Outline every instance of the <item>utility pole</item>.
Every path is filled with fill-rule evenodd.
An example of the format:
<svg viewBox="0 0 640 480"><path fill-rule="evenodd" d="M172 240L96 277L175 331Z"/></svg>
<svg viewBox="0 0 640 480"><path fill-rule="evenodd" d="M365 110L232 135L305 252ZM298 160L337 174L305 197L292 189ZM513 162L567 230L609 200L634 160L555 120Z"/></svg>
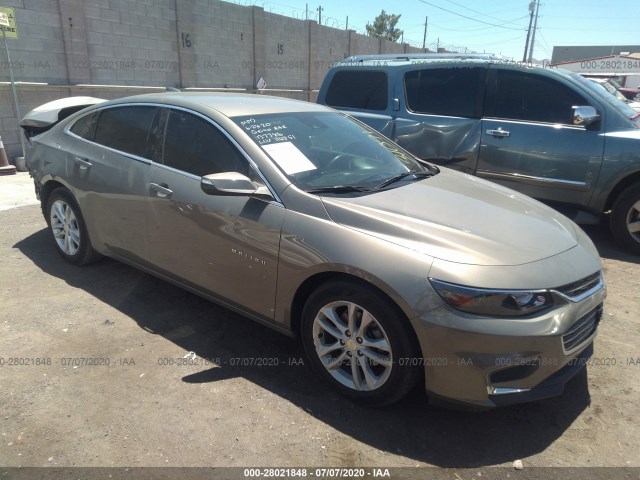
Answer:
<svg viewBox="0 0 640 480"><path fill-rule="evenodd" d="M426 45L427 28L428 20L428 16L426 16L425 19L424 33L423 40L423 50L425 49Z"/></svg>
<svg viewBox="0 0 640 480"><path fill-rule="evenodd" d="M346 20L346 28L344 29L349 30L349 18L347 15Z"/></svg>
<svg viewBox="0 0 640 480"><path fill-rule="evenodd" d="M305 20L308 20L308 3L306 3L305 6Z"/></svg>
<svg viewBox="0 0 640 480"><path fill-rule="evenodd" d="M321 25L322 25L322 12L323 8L322 6L318 6L317 10L318 12L318 24Z"/></svg>
<svg viewBox="0 0 640 480"><path fill-rule="evenodd" d="M530 38L533 19L534 12L535 8L535 0L531 0L529 7L530 18L528 30L525 45L523 57L523 62L527 62L527 56L529 45L529 40Z"/></svg>
<svg viewBox="0 0 640 480"><path fill-rule="evenodd" d="M532 61L532 57L534 48L536 29L537 29L538 13L540 4L540 0L536 0L536 6L535 17L532 36L530 46L528 61L530 64Z"/></svg>

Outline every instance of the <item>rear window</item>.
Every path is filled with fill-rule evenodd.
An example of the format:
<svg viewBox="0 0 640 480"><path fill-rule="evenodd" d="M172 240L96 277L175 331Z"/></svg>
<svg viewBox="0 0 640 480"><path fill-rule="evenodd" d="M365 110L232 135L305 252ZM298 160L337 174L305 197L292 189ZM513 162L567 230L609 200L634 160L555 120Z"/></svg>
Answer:
<svg viewBox="0 0 640 480"><path fill-rule="evenodd" d="M335 74L328 89L325 101L327 105L335 107L350 108L368 110L386 110L387 104L388 81L386 72L382 71L376 71L360 70L358 71L340 71Z"/></svg>
<svg viewBox="0 0 640 480"><path fill-rule="evenodd" d="M475 117L477 101L483 88L482 76L484 68L436 68L434 69L421 69L407 72L404 79L407 105L409 110L416 113L460 117Z"/></svg>

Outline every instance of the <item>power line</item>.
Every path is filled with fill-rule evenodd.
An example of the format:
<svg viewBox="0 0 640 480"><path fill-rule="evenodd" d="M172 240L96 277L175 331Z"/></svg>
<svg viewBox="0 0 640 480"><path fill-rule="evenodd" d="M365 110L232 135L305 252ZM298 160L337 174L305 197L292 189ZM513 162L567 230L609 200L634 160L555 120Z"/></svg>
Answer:
<svg viewBox="0 0 640 480"><path fill-rule="evenodd" d="M524 27L519 28L507 27L503 25L494 24L460 14L458 13L430 3L425 0L419 0L423 3L429 5L433 7L447 12L460 17L488 25L499 28L502 28L512 30L516 30L520 31L524 29Z"/></svg>
<svg viewBox="0 0 640 480"><path fill-rule="evenodd" d="M457 32L473 32L487 30L493 28L493 25L490 26L482 27L475 29L454 29L443 27L439 25L435 24L432 23L432 26L435 26L442 30ZM523 16L505 23L506 24L512 23L527 17L527 15L526 15L524 16ZM519 29L513 29L516 30L521 30Z"/></svg>
<svg viewBox="0 0 640 480"><path fill-rule="evenodd" d="M520 36L516 37L506 40L488 43L484 43L483 41L482 45L488 46L489 45L496 45L514 41L516 40L520 40L522 39L522 35L518 35Z"/></svg>
<svg viewBox="0 0 640 480"><path fill-rule="evenodd" d="M470 11L487 17L500 22L507 23L512 23L510 22L504 22L504 20L484 13L477 10L475 10L467 6L458 3L452 0L447 0L448 2L465 9Z"/></svg>

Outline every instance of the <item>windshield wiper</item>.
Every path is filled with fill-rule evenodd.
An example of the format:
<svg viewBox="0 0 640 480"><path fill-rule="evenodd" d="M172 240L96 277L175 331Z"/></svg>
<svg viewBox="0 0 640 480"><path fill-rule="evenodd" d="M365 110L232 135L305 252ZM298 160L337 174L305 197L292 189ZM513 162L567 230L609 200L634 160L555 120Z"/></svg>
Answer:
<svg viewBox="0 0 640 480"><path fill-rule="evenodd" d="M372 189L353 185L333 185L335 186L330 186L314 188L306 190L307 193L339 193L362 192L368 192Z"/></svg>
<svg viewBox="0 0 640 480"><path fill-rule="evenodd" d="M436 174L440 173L440 168L427 160L416 157L415 158L419 163L423 165L434 174Z"/></svg>
<svg viewBox="0 0 640 480"><path fill-rule="evenodd" d="M430 171L409 171L395 176L388 179L373 188L376 190L378 190L394 183L408 177L413 176L417 179L430 177L434 175L434 173Z"/></svg>

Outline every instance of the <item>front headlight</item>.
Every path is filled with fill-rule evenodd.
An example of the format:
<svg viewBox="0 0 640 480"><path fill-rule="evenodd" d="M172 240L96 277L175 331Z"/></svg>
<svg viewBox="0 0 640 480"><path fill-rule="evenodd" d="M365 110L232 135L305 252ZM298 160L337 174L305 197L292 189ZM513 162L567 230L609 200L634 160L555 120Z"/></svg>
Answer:
<svg viewBox="0 0 640 480"><path fill-rule="evenodd" d="M451 306L462 311L474 314L488 316L523 316L551 307L554 299L548 290L501 290L485 289L463 286L429 278L431 284L439 295Z"/></svg>

